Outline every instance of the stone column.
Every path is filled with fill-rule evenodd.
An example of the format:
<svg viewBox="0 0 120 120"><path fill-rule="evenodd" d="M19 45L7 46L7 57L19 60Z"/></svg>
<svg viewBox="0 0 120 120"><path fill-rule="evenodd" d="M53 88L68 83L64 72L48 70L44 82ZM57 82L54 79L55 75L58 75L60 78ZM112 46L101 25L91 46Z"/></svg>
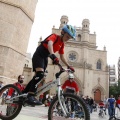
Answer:
<svg viewBox="0 0 120 120"><path fill-rule="evenodd" d="M1 81L1 78L4 83L10 83L12 79L16 79L19 74L22 74L23 69L24 65L27 48L32 25L34 21L34 16L36 5L38 0L0 0L0 79ZM10 78L8 81L6 79L2 79L3 77Z"/></svg>

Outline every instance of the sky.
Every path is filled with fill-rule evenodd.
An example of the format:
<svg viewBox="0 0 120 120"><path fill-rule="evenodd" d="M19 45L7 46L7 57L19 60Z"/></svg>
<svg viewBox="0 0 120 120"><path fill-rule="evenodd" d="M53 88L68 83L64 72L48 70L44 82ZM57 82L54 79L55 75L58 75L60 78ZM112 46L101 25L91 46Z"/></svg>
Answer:
<svg viewBox="0 0 120 120"><path fill-rule="evenodd" d="M83 19L89 19L90 23L90 32L92 35L95 31L96 33L96 45L98 46L97 50L103 50L103 47L106 46L107 54L107 61L108 65L115 65L117 68L118 59L120 56L120 43L119 45L120 37L120 0L38 0L38 1L35 12L35 17L30 36L29 41L27 52L33 54L38 44L39 38L42 37L42 39L46 38L47 36L51 34L53 25L56 26L54 27L59 29L61 16L65 15L68 16L69 22L67 23L78 27L82 27L82 23Z"/></svg>

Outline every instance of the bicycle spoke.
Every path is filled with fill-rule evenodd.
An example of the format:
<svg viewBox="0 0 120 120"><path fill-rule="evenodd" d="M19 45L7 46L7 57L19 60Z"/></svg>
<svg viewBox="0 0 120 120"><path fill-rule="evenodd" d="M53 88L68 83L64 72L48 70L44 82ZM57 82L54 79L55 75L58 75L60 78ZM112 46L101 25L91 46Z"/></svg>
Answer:
<svg viewBox="0 0 120 120"><path fill-rule="evenodd" d="M0 91L0 118L6 120L10 118L14 118L19 112L22 106L22 105L19 104L19 98L16 98L16 95L17 97L20 93L18 89L12 85L10 85L3 87Z"/></svg>
<svg viewBox="0 0 120 120"><path fill-rule="evenodd" d="M64 100L65 104L66 107L68 112L67 115L69 116L65 117L60 105L57 99L56 101L55 101L52 107L51 112L51 119L49 120L59 120L57 119L62 120L67 120L65 119L72 120L87 120L87 113L88 115L89 116L89 114L86 108L84 107L83 106L80 101L76 99L71 96L66 96ZM89 120L89 118L88 116L88 120Z"/></svg>

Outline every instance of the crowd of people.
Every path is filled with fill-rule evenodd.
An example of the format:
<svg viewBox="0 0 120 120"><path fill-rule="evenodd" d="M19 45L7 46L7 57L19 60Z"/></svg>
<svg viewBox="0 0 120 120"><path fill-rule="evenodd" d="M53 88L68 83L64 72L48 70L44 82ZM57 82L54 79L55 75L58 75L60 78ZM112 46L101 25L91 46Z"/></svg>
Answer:
<svg viewBox="0 0 120 120"><path fill-rule="evenodd" d="M106 98L104 100L100 100L102 101L96 103L93 99L93 98L86 96L82 96L82 97L86 104L88 108L90 113L94 112L92 111L97 111L97 108L99 108L99 112L98 115L100 115L101 110L103 110L105 115L109 115L109 118L113 117L114 115L115 117L115 113L116 107L119 111L120 113L120 96L119 94L118 98L116 98L112 95L111 94L109 98L104 97ZM108 114L107 112L108 110Z"/></svg>
<svg viewBox="0 0 120 120"><path fill-rule="evenodd" d="M83 100L87 106L89 110L90 113L97 111L97 109L99 109L99 113L100 115L100 111L104 109L104 113L108 115L110 116L108 117L111 117L115 115L115 110L116 106L120 111L120 94L116 100L112 94L109 98L104 97L106 98L105 99L100 101L99 103L96 103L92 97L86 96L81 96ZM72 93L73 94L77 94L79 97L79 93L80 89L78 85L74 79L74 75L73 74L69 74L68 77L68 79L63 83L62 88L64 92ZM44 103L45 107L49 107L51 103L54 98L55 96L56 98L56 94L52 95L52 96L49 94L44 94L44 93L39 96L39 100L43 105ZM19 75L18 77L18 81L13 84L19 88L21 92L24 91L25 87L23 83L24 81L24 77L23 75ZM3 99L6 96L8 100L11 97L13 92L11 88L7 93L3 94ZM2 89L2 82L0 82L0 86ZM2 101L1 103L2 105L4 101ZM108 108L108 114L106 111ZM7 96L5 95L7 94Z"/></svg>

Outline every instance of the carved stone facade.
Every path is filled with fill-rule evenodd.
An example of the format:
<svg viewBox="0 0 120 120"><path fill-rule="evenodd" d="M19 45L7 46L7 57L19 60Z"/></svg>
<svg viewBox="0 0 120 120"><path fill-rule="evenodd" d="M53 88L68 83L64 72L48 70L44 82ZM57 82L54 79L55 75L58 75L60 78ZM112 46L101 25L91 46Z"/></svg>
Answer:
<svg viewBox="0 0 120 120"><path fill-rule="evenodd" d="M64 55L68 63L75 68L75 74L74 72L76 82L77 82L80 88L80 93L84 95L87 95L92 97L97 101L104 99L104 97L109 95L109 74L107 62L107 52L105 47L104 46L103 50L97 50L96 41L96 34L91 34L90 31L89 26L90 28L90 23L88 19L84 19L82 22L82 27L76 27L77 35L76 41L72 39L67 42L65 48L65 53ZM47 78L48 81L54 79L55 79L54 76L57 70L58 71L59 70L57 66L53 66L51 63L51 60L49 60L49 64L48 69L49 73L47 77L48 79ZM61 27L66 24L68 24L68 17L66 16L62 16L61 19L60 27L59 29L55 28L55 25L52 29L52 33L56 33L56 34L60 35ZM68 78L67 74L63 74L62 77L62 83ZM55 89L54 87L51 91L51 93L55 93ZM59 57L59 56L57 53L56 55Z"/></svg>
<svg viewBox="0 0 120 120"><path fill-rule="evenodd" d="M29 0L29 2L25 0L24 1L18 0L0 0L0 81L4 81L4 84L11 83L15 82L18 75L23 73L28 78L25 78L29 81L33 74L31 68L27 66L23 67L27 61L25 63L26 52L30 33L32 24L33 24L35 8L37 3L37 0ZM91 34L90 31L89 26L90 28L90 23L88 19L84 19L82 22L82 27L75 27L77 32L77 37L75 41L72 39L67 42L65 48L65 55L64 55L69 64L74 67L76 72L74 73L76 82L77 82L80 88L80 93L84 95L87 95L93 97L97 101L101 100L102 99L106 96L108 97L109 91L109 73L107 63L107 52L105 47L101 50L97 50L96 41L96 34ZM49 59L48 71L49 73L47 77L47 81L51 81L51 80L55 79L55 73L59 70L57 66L52 65L51 59L50 61ZM60 25L59 29L55 28L55 25L52 29L52 33L56 33L56 34L60 35L61 28L66 24L68 24L68 20L69 21L67 16L62 16L60 20ZM64 74L60 77L63 79L61 81L62 83L67 79L68 75ZM54 94L56 90L55 89L57 88L53 88L50 92ZM59 57L58 53L56 55ZM23 70L24 67L24 72Z"/></svg>
<svg viewBox="0 0 120 120"><path fill-rule="evenodd" d="M38 0L27 0L29 1L23 0L0 0L0 80L4 82L4 84L11 83L13 83L17 78L19 74L22 74L25 60L28 43L29 38L31 30L32 25L34 20L34 14L36 6Z"/></svg>

